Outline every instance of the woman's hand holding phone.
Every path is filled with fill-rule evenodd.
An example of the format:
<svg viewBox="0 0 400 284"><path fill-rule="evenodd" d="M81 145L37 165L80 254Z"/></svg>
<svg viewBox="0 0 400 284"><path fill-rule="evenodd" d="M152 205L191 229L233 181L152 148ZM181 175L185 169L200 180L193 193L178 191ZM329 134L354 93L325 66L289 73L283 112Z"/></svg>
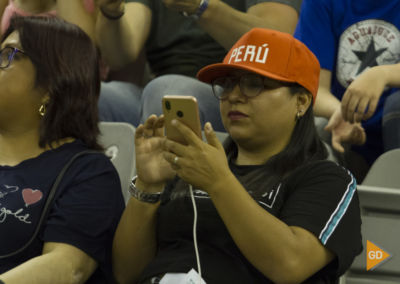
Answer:
<svg viewBox="0 0 400 284"><path fill-rule="evenodd" d="M178 176L190 184L209 193L214 192L221 184L225 184L230 178L235 179L229 168L227 160L223 146L216 136L210 123L206 123L204 131L207 142L202 141L188 126L178 120L174 120L172 125L181 135L187 143L186 145L167 139L164 144L164 157L171 165L176 172Z"/></svg>
<svg viewBox="0 0 400 284"><path fill-rule="evenodd" d="M185 181L206 191L212 190L211 185L213 185L222 178L228 177L230 172L224 150L222 145L217 138L210 123L207 123L204 131L207 142L202 141L201 127L197 102L195 98L191 96L164 96L162 103L165 121L167 139L164 144L164 158L168 161L179 176Z"/></svg>
<svg viewBox="0 0 400 284"><path fill-rule="evenodd" d="M145 123L141 125L136 129L135 138L136 166L138 178L136 183L141 183L140 189L144 191L153 192L158 192L162 189L166 181L173 179L176 174L169 163L163 158L163 146L165 138L164 135L164 123L165 121L163 116L157 117L156 115L152 115L147 119Z"/></svg>
<svg viewBox="0 0 400 284"><path fill-rule="evenodd" d="M181 178L193 185L203 189L209 192L217 182L230 176L230 172L224 150L222 145L217 138L209 122L205 130L205 135L207 142L202 141L200 123L196 101L191 97L170 97L163 99L164 107L164 116L158 117L154 115L150 116L143 125L140 125L136 130L135 140L136 156L136 165L138 178L136 183L137 187L144 191L151 192L157 192L161 191L165 183L173 178L178 173ZM164 135L164 126L166 126L168 140Z"/></svg>

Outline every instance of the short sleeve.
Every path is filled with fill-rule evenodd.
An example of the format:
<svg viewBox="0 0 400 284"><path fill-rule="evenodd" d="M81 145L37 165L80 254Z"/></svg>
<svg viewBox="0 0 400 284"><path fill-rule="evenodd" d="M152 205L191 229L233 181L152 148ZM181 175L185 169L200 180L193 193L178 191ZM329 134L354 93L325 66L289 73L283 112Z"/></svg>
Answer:
<svg viewBox="0 0 400 284"><path fill-rule="evenodd" d="M71 167L66 173L58 189L55 201L44 230L43 239L44 242L56 242L67 243L80 249L96 260L99 264L100 268L105 267L110 268L111 248L113 236L124 207L124 203L118 174L108 158L101 154L90 154L81 157L73 163Z"/></svg>
<svg viewBox="0 0 400 284"><path fill-rule="evenodd" d="M332 1L322 0L304 0L301 9L299 20L295 32L294 37L301 41L315 54L319 61L322 68L332 71L335 64L337 40L335 38L334 31L332 27L331 9L330 6Z"/></svg>
<svg viewBox="0 0 400 284"><path fill-rule="evenodd" d="M294 8L297 12L298 13L300 13L300 9L302 0L246 0L246 7L247 9L256 4L267 2L274 2L287 5Z"/></svg>
<svg viewBox="0 0 400 284"><path fill-rule="evenodd" d="M330 161L324 161L315 164L309 167L301 174L297 174L295 179L288 182L289 193L279 218L288 225L301 227L313 233L320 241L323 245L336 254L338 263L335 272L336 276L342 275L350 266L355 256L359 254L362 250L361 227L361 219L355 179L347 170Z"/></svg>

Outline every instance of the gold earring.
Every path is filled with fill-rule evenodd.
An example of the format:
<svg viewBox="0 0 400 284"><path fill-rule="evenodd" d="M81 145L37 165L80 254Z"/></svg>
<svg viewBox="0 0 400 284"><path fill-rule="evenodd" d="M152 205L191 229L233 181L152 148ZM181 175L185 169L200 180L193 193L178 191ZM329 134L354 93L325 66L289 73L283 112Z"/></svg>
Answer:
<svg viewBox="0 0 400 284"><path fill-rule="evenodd" d="M302 114L302 110L299 110L296 115L296 119L297 121L301 119L302 115L300 114Z"/></svg>
<svg viewBox="0 0 400 284"><path fill-rule="evenodd" d="M46 106L43 104L42 104L39 109L39 115L43 117L45 115L46 111Z"/></svg>

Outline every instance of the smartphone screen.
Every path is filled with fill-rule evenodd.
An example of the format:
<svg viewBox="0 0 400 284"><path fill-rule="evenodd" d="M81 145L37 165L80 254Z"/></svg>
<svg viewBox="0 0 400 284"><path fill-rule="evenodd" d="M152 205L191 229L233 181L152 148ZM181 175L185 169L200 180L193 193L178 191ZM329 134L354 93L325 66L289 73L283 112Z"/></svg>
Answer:
<svg viewBox="0 0 400 284"><path fill-rule="evenodd" d="M162 102L163 111L165 119L165 127L166 135L169 139L173 140L182 144L187 144L185 140L177 129L171 125L171 121L175 118L187 126L201 139L201 128L199 116L198 106L196 98L192 96L178 96L168 95L163 97Z"/></svg>

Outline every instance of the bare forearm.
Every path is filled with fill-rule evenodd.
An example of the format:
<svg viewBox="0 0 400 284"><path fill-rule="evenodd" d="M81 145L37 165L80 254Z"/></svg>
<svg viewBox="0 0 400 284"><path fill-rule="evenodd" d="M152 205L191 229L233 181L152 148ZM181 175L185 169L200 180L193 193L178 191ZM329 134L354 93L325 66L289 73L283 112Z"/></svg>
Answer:
<svg viewBox="0 0 400 284"><path fill-rule="evenodd" d="M273 3L268 3L258 4L250 8L247 13L239 11L219 0L210 0L208 8L206 10L199 20L199 25L205 30L218 42L228 50L229 50L236 41L246 32L255 27L262 27L290 33L293 33L297 22L297 13L294 8L288 6L283 4Z"/></svg>
<svg viewBox="0 0 400 284"><path fill-rule="evenodd" d="M400 87L400 63L396 64L390 65L384 65L373 67L379 69L382 74L384 75L384 79L388 87L396 87L396 88Z"/></svg>
<svg viewBox="0 0 400 284"><path fill-rule="evenodd" d="M67 257L62 257L50 254L45 254L40 256L33 258L26 262L5 273L0 275L0 279L9 284L52 284L56 283L61 284L75 284L84 283L87 279L79 270L75 268L71 260Z"/></svg>
<svg viewBox="0 0 400 284"><path fill-rule="evenodd" d="M120 19L116 20L107 19L101 12L99 12L96 25L96 41L100 48L103 57L112 69L118 69L137 59L143 47L149 33L151 22L151 13L149 8L140 3L129 3L125 5L124 14Z"/></svg>
<svg viewBox="0 0 400 284"><path fill-rule="evenodd" d="M57 0L57 15L62 18L69 22L76 24L90 36L93 41L95 37L94 35L95 27L95 12L91 14L85 10L83 5L83 1L79 0Z"/></svg>
<svg viewBox="0 0 400 284"><path fill-rule="evenodd" d="M129 33L130 28L124 16L119 20L112 21L107 19L99 14L96 26L96 41L100 48L103 58L112 69L117 69L122 67L130 62L135 61L138 53L135 48L133 41L126 40L130 38Z"/></svg>
<svg viewBox="0 0 400 284"><path fill-rule="evenodd" d="M315 116L325 117L325 118L329 119L338 107L340 107L341 102L332 94L329 90L320 88L317 95L316 100L314 107L314 112Z"/></svg>
<svg viewBox="0 0 400 284"><path fill-rule="evenodd" d="M0 18L4 17L3 16L4 11L6 7L8 4L8 0L0 0Z"/></svg>
<svg viewBox="0 0 400 284"><path fill-rule="evenodd" d="M156 238L155 234L156 218L156 213L159 203L155 204L140 202L132 197L129 201L119 224L114 238L113 249L113 268L114 274L120 284L131 283L139 277L142 271L155 255L156 249Z"/></svg>
<svg viewBox="0 0 400 284"><path fill-rule="evenodd" d="M243 254L254 266L275 283L285 282L297 277L296 271L291 268L298 266L298 245L294 234L291 228L259 206L233 176L229 180L225 180L220 187L220 188L211 193L211 197L220 215L223 220L236 244L240 249Z"/></svg>

